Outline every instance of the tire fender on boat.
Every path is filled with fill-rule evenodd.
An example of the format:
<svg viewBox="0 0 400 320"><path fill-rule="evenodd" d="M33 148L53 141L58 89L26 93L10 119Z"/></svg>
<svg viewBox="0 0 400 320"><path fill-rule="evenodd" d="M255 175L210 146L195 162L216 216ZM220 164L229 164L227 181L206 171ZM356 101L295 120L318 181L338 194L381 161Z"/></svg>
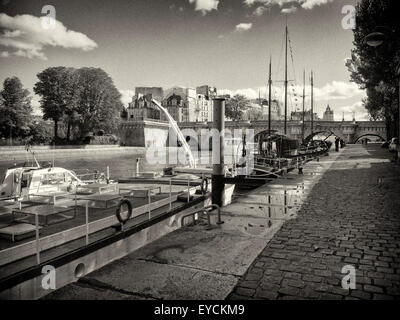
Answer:
<svg viewBox="0 0 400 320"><path fill-rule="evenodd" d="M117 207L116 212L116 216L119 222L123 224L124 224L131 218L132 214L132 205L130 201L126 199L121 199ZM127 214L122 215L121 209L122 209L125 204L128 208L128 210Z"/></svg>
<svg viewBox="0 0 400 320"><path fill-rule="evenodd" d="M207 177L203 177L201 183L201 190L203 195L207 193L206 192L208 191L208 185L209 183Z"/></svg>

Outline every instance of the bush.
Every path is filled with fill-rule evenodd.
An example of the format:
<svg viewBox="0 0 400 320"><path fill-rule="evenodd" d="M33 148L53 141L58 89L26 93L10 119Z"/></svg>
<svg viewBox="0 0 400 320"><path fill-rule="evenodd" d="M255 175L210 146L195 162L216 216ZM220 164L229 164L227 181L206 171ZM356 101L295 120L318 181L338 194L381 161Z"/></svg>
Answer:
<svg viewBox="0 0 400 320"><path fill-rule="evenodd" d="M114 145L119 143L119 138L116 136L112 134L105 134L101 136L86 136L83 141L84 144L103 145Z"/></svg>
<svg viewBox="0 0 400 320"><path fill-rule="evenodd" d="M34 123L30 126L30 133L28 138L26 139L28 143L32 145L45 144L50 144L52 140L52 134L46 125L41 121Z"/></svg>

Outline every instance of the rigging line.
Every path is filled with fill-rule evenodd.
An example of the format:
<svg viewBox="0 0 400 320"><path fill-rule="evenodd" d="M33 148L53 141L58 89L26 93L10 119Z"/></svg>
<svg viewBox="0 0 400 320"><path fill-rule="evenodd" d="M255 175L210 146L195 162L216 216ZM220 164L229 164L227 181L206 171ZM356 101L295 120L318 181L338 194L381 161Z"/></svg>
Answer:
<svg viewBox="0 0 400 320"><path fill-rule="evenodd" d="M295 68L294 64L293 51L292 45L290 37L290 33L288 32L289 48L290 48L291 58L293 71L294 75L294 80L296 84L296 75Z"/></svg>
<svg viewBox="0 0 400 320"><path fill-rule="evenodd" d="M278 66L275 70L274 74L274 78L277 79L280 71L280 69L282 58L283 53L284 41L285 40L283 37L281 44L280 51L279 55Z"/></svg>

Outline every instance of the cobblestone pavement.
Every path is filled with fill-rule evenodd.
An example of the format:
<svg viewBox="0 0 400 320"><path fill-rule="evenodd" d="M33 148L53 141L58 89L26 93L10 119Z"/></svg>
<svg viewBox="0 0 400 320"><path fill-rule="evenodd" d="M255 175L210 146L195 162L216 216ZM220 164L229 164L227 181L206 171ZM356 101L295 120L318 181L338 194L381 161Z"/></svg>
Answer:
<svg viewBox="0 0 400 320"><path fill-rule="evenodd" d="M297 218L286 222L252 264L227 299L389 299L400 299L400 168L389 162L391 156L387 150L376 146L348 145L314 188L300 210ZM342 289L342 279L346 274L340 273L345 265L353 265L356 270L356 289Z"/></svg>

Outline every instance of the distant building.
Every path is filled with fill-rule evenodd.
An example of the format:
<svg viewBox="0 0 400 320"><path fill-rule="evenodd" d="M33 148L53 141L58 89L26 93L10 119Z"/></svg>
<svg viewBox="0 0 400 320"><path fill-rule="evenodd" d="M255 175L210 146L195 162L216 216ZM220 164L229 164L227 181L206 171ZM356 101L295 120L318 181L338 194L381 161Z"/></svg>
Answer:
<svg viewBox="0 0 400 320"><path fill-rule="evenodd" d="M166 107L168 111L176 122L193 122L197 121L198 115L196 90L192 88L174 87L167 90L162 103L164 107Z"/></svg>
<svg viewBox="0 0 400 320"><path fill-rule="evenodd" d="M180 122L209 122L213 121L213 100L217 95L217 88L206 85L195 88L174 87L165 91L160 87L136 87L134 95L126 110L127 120L142 120L149 119L167 121L165 114L152 102L152 99L159 101L168 111L175 121Z"/></svg>
<svg viewBox="0 0 400 320"><path fill-rule="evenodd" d="M203 85L196 88L197 100L197 121L200 122L209 122L213 121L213 100L217 95L217 90L215 87L211 87L207 85Z"/></svg>
<svg viewBox="0 0 400 320"><path fill-rule="evenodd" d="M250 109L246 110L244 116L244 120L248 120L252 121L257 120L268 120L269 110L268 104L268 100L254 99L256 100L250 100ZM271 100L271 120L279 120L282 118L280 105L278 100Z"/></svg>
<svg viewBox="0 0 400 320"><path fill-rule="evenodd" d="M331 111L329 104L328 104L326 109L323 115L323 120L326 121L334 121L334 113L332 109Z"/></svg>
<svg viewBox="0 0 400 320"><path fill-rule="evenodd" d="M166 120L165 116L159 109L152 101L153 98L158 101L162 101L163 93L163 89L160 87L135 87L135 94L132 99L132 101L128 106L127 110L128 120L143 120L147 119L160 120Z"/></svg>
<svg viewBox="0 0 400 320"><path fill-rule="evenodd" d="M293 111L295 112L291 112L290 119L296 121L302 121L303 114L302 111ZM307 121L311 121L311 111L309 110L304 112L304 120ZM314 113L313 118L314 121L319 120L321 120L320 119L317 113Z"/></svg>

